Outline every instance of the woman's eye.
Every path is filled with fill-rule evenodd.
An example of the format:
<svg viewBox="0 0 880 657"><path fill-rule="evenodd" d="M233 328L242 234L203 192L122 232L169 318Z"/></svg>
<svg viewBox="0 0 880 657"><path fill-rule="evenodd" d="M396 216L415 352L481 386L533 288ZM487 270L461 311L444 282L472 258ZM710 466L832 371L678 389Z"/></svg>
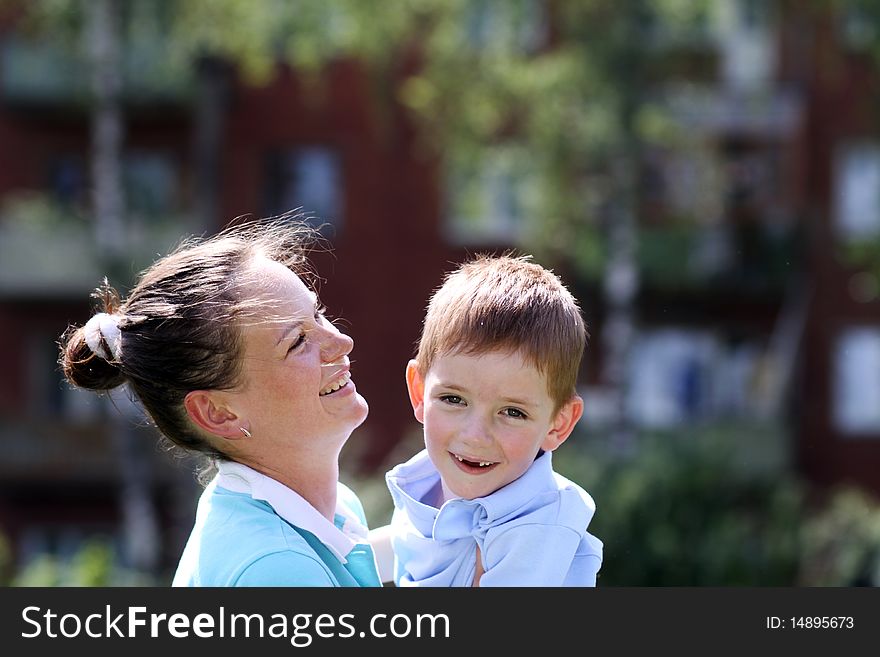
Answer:
<svg viewBox="0 0 880 657"><path fill-rule="evenodd" d="M438 398L442 401L453 405L457 405L461 404L463 400L459 396L455 395L443 395Z"/></svg>
<svg viewBox="0 0 880 657"><path fill-rule="evenodd" d="M297 339L292 343L287 352L289 354L305 342L306 336L304 332L299 335Z"/></svg>
<svg viewBox="0 0 880 657"><path fill-rule="evenodd" d="M321 305L321 306L316 307L316 309L314 317L317 323L321 324L321 321L324 317L327 310L326 306Z"/></svg>
<svg viewBox="0 0 880 657"><path fill-rule="evenodd" d="M503 413L509 417L514 418L524 419L527 417L525 413L519 409L513 408L504 409Z"/></svg>

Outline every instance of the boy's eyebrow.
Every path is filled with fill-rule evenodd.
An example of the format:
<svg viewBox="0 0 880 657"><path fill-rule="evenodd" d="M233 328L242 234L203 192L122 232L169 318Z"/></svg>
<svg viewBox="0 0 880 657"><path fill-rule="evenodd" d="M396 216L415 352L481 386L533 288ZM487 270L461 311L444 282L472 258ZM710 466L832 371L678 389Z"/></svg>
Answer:
<svg viewBox="0 0 880 657"><path fill-rule="evenodd" d="M466 392L468 391L464 388L455 384L442 381L438 381L438 385L446 389L453 390L459 392Z"/></svg>
<svg viewBox="0 0 880 657"><path fill-rule="evenodd" d="M529 400L510 397L502 397L500 401L517 405L531 407L537 406L538 404ZM456 384L439 381L438 385L445 389L464 393L468 392L467 389Z"/></svg>
<svg viewBox="0 0 880 657"><path fill-rule="evenodd" d="M503 397L502 401L517 405L524 406L534 407L536 404L528 400L512 398L508 397Z"/></svg>

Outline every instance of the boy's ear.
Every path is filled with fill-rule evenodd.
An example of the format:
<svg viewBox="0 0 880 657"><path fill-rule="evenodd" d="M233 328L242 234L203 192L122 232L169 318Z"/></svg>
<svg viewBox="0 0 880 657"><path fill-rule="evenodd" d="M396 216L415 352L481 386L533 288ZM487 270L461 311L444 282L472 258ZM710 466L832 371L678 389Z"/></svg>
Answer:
<svg viewBox="0 0 880 657"><path fill-rule="evenodd" d="M577 395L573 395L560 409L557 413L550 429L542 444L542 449L546 451L552 451L559 447L570 435L583 413L583 399Z"/></svg>
<svg viewBox="0 0 880 657"><path fill-rule="evenodd" d="M216 391L195 390L188 393L184 400L184 406L190 419L198 426L212 435L227 439L238 439L243 438L241 418L226 404Z"/></svg>
<svg viewBox="0 0 880 657"><path fill-rule="evenodd" d="M418 368L416 360L412 359L408 362L406 369L406 383L409 396L415 417L420 423L424 423L424 382Z"/></svg>

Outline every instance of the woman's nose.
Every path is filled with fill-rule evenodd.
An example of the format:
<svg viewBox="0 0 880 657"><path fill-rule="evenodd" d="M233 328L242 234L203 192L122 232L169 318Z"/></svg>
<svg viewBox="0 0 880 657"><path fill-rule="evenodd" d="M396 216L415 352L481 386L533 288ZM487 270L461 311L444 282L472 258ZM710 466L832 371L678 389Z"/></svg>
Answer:
<svg viewBox="0 0 880 657"><path fill-rule="evenodd" d="M326 336L321 347L321 357L324 362L331 363L337 360L351 352L354 343L351 337L341 332L329 322L325 324Z"/></svg>

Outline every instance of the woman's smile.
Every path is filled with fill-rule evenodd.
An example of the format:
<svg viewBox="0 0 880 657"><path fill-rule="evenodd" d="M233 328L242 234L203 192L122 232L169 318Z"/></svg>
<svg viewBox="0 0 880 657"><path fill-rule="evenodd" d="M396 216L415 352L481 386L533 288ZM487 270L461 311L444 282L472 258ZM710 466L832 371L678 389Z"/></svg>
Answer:
<svg viewBox="0 0 880 657"><path fill-rule="evenodd" d="M340 377L319 393L319 396L327 396L333 394L346 387L347 387L351 380L351 376L349 372L345 370Z"/></svg>

